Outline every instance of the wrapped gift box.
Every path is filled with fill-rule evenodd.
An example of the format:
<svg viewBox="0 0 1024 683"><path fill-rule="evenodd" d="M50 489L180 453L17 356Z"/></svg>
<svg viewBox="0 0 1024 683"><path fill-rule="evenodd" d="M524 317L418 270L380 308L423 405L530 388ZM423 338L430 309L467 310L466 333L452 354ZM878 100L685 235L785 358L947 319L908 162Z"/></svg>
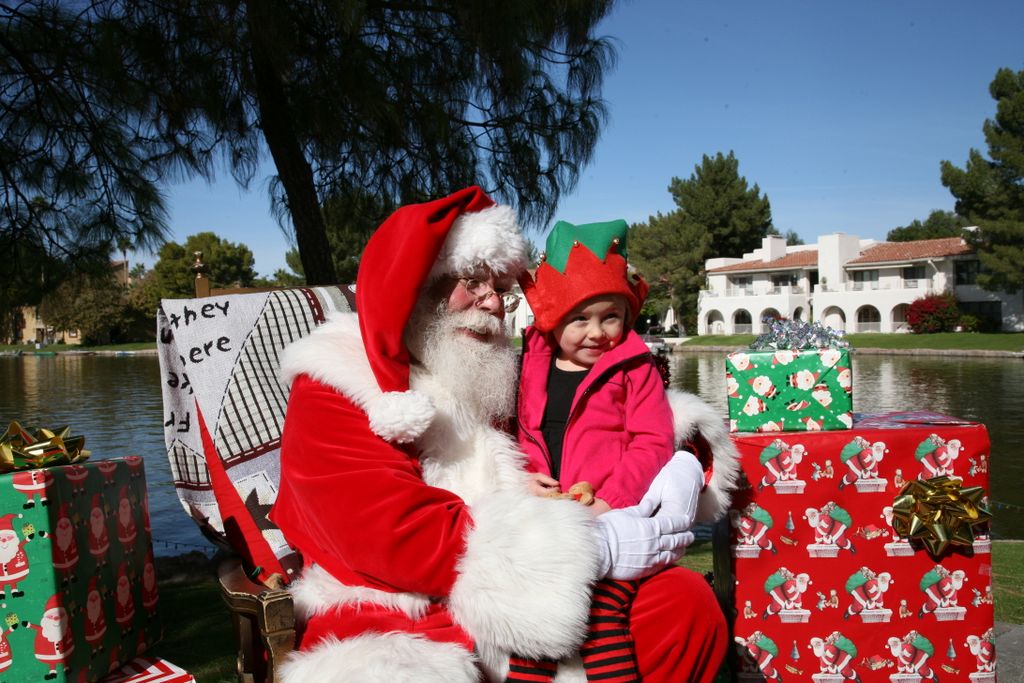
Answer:
<svg viewBox="0 0 1024 683"><path fill-rule="evenodd" d="M157 595L142 457L130 457L0 474L0 680L96 680L139 654L162 636L157 611Z"/></svg>
<svg viewBox="0 0 1024 683"><path fill-rule="evenodd" d="M984 425L925 412L862 416L849 431L767 434L740 433L731 435L741 454L745 481L735 497L729 519L729 542L716 545L718 556L727 555L733 577L719 571L719 590L731 594L738 680L812 680L816 683L834 683L858 679L864 683L915 683L936 676L943 682L995 683L994 668L991 548L987 526L975 527L972 546L952 545L934 557L919 542L903 539L892 529L894 500L906 481L947 476L955 487L980 487L978 499L988 491L989 439Z"/></svg>
<svg viewBox="0 0 1024 683"><path fill-rule="evenodd" d="M140 657L129 662L115 672L102 679L101 683L195 683L195 678L179 667L163 659L154 657Z"/></svg>
<svg viewBox="0 0 1024 683"><path fill-rule="evenodd" d="M848 348L781 349L736 351L726 357L726 372L730 428L732 432L758 432L836 430L850 429L852 422L852 373Z"/></svg>

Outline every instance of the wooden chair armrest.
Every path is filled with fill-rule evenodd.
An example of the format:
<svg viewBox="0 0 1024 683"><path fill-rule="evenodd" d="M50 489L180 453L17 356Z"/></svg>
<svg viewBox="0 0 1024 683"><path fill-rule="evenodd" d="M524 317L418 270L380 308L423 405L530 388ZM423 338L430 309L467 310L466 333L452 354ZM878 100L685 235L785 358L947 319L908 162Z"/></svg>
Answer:
<svg viewBox="0 0 1024 683"><path fill-rule="evenodd" d="M247 576L240 558L232 557L222 561L218 568L218 577L222 597L232 614L240 644L238 663L239 680L243 682L264 680L277 681L276 670L285 656L295 648L295 622L292 595L286 590L269 588L253 581ZM257 637L266 653L266 660L253 646Z"/></svg>

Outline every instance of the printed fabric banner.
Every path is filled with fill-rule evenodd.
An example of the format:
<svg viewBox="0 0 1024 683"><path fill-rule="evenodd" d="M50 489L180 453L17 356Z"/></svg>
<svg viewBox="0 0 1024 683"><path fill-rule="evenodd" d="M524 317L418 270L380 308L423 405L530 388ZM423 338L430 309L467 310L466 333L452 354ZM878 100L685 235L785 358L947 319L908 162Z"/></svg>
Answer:
<svg viewBox="0 0 1024 683"><path fill-rule="evenodd" d="M716 546L715 553L727 555L734 577L720 577L719 592L731 592L737 680L810 680L816 683L915 683L924 681L995 683L991 546L987 524L972 527L960 518L950 521L949 535L962 541L933 556L918 540L913 543L895 532L907 510L907 496L896 496L909 481L913 492L934 484L952 492L942 500L961 499L962 505L985 507L988 488L989 440L985 426L924 411L860 416L849 431L766 434L738 433L731 436L740 452L746 481L736 496L730 514L731 536L729 547Z"/></svg>
<svg viewBox="0 0 1024 683"><path fill-rule="evenodd" d="M333 311L352 311L354 304L354 287L314 287L209 297L201 299L163 299L158 316L159 359L162 376L165 442L176 489L186 511L209 534L222 539L262 572L261 577L277 572L286 578L300 566L281 533L266 517L278 493L280 439L289 392L279 378L280 351L313 330Z"/></svg>

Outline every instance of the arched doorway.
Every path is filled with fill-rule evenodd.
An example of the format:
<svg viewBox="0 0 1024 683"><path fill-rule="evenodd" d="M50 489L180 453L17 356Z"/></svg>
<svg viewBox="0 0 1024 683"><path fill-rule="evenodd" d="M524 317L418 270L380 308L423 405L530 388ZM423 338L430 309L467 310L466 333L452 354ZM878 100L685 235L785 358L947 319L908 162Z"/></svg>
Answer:
<svg viewBox="0 0 1024 683"><path fill-rule="evenodd" d="M752 323L752 319L750 313L744 309L739 309L733 315L733 334L747 334L753 332Z"/></svg>
<svg viewBox="0 0 1024 683"><path fill-rule="evenodd" d="M722 335L726 334L726 331L724 318L721 312L717 310L711 310L706 317L706 334L715 335Z"/></svg>
<svg viewBox="0 0 1024 683"><path fill-rule="evenodd" d="M860 333L881 332L881 317L877 308L872 305L865 305L858 309L856 316L857 323L855 331Z"/></svg>
<svg viewBox="0 0 1024 683"><path fill-rule="evenodd" d="M804 320L803 319L804 312L803 308L798 306L798 307L794 309L792 316L793 320L800 321Z"/></svg>
<svg viewBox="0 0 1024 683"><path fill-rule="evenodd" d="M838 331L845 331L846 325L846 319L845 314L841 308L834 306L829 306L823 313L821 319L821 323Z"/></svg>
<svg viewBox="0 0 1024 683"><path fill-rule="evenodd" d="M911 332L910 328L907 322L906 315L909 308L909 304L899 304L892 309L891 315L892 331L895 332Z"/></svg>

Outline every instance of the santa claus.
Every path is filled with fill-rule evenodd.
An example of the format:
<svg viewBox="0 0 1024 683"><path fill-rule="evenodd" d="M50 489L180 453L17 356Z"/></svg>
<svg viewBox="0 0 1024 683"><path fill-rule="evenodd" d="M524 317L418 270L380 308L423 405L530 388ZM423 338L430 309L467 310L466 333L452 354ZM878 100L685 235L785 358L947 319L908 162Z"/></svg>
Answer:
<svg viewBox="0 0 1024 683"><path fill-rule="evenodd" d="M66 502L60 506L52 537L51 549L54 568L61 577L62 586L76 579L75 571L79 561L79 551L74 527L69 514L70 504Z"/></svg>
<svg viewBox="0 0 1024 683"><path fill-rule="evenodd" d="M118 540L125 546L131 545L135 541L137 534L136 526L134 518L134 512L131 501L129 497L128 486L121 486L118 503L117 516L117 532Z"/></svg>
<svg viewBox="0 0 1024 683"><path fill-rule="evenodd" d="M45 506L49 504L47 491L53 480L53 474L46 469L32 469L13 472L10 476L10 480L14 489L24 494L27 498L22 508L29 509L35 507L35 495L39 496L41 504Z"/></svg>
<svg viewBox="0 0 1024 683"><path fill-rule="evenodd" d="M103 640L107 630L103 597L99 589L97 577L93 576L90 580L86 597L85 616L85 638L93 653L102 652L104 648Z"/></svg>
<svg viewBox="0 0 1024 683"><path fill-rule="evenodd" d="M144 608L151 617L155 614L158 602L158 593L153 556L151 549L147 554L144 564L142 578L142 603Z"/></svg>
<svg viewBox="0 0 1024 683"><path fill-rule="evenodd" d="M674 562L691 536L678 510L679 473L670 461L639 506L608 512L596 518L575 502L530 496L520 454L512 438L496 427L514 415L516 358L505 334L503 298L525 266L527 250L510 207L497 206L476 187L443 199L400 209L374 233L362 256L356 290L359 314L338 314L284 352L282 371L291 391L282 439L280 492L270 517L305 558L302 576L292 589L303 629L299 647L282 668L283 681L462 683L505 680L510 653L559 661L559 680L585 681L577 653L587 628L591 583L600 577L642 579L629 619L643 681L712 681L729 643L725 621L705 580L681 567L654 573ZM698 514L709 518L724 513L737 463L716 460ZM689 420L677 424L677 434L700 430L716 452L730 443L720 417L698 401L687 404ZM466 277L479 281L470 293Z"/></svg>
<svg viewBox="0 0 1024 683"><path fill-rule="evenodd" d="M119 460L103 460L96 463L96 468L99 470L103 477L103 486L112 486L116 484L115 477L119 463Z"/></svg>
<svg viewBox="0 0 1024 683"><path fill-rule="evenodd" d="M86 493L86 482L89 476L90 469L77 464L65 466L64 473L66 478L70 484L73 498Z"/></svg>
<svg viewBox="0 0 1024 683"><path fill-rule="evenodd" d="M121 562L118 568L115 590L115 620L123 631L130 629L135 615L135 607L132 588L127 572L127 566L125 562Z"/></svg>
<svg viewBox="0 0 1024 683"><path fill-rule="evenodd" d="M95 560L97 567L106 565L108 560L109 540L106 515L101 494L94 494L89 514L88 527L88 541L90 553Z"/></svg>
<svg viewBox="0 0 1024 683"><path fill-rule="evenodd" d="M69 626L68 613L61 604L59 594L55 594L46 602L43 614L38 625L26 622L25 625L36 632L34 647L35 658L49 667L49 671L44 677L45 681L57 678L57 667L62 665L67 676L67 662L74 650L74 638Z"/></svg>
<svg viewBox="0 0 1024 683"><path fill-rule="evenodd" d="M0 517L0 600L5 600L9 589L12 597L20 597L25 594L16 587L29 574L29 560L23 548L28 541L24 539L20 539L13 527L13 520L22 516L10 513Z"/></svg>
<svg viewBox="0 0 1024 683"><path fill-rule="evenodd" d="M11 626L0 631L0 675L13 664L13 657L11 648L7 638L8 634L12 632L18 625L16 620Z"/></svg>

